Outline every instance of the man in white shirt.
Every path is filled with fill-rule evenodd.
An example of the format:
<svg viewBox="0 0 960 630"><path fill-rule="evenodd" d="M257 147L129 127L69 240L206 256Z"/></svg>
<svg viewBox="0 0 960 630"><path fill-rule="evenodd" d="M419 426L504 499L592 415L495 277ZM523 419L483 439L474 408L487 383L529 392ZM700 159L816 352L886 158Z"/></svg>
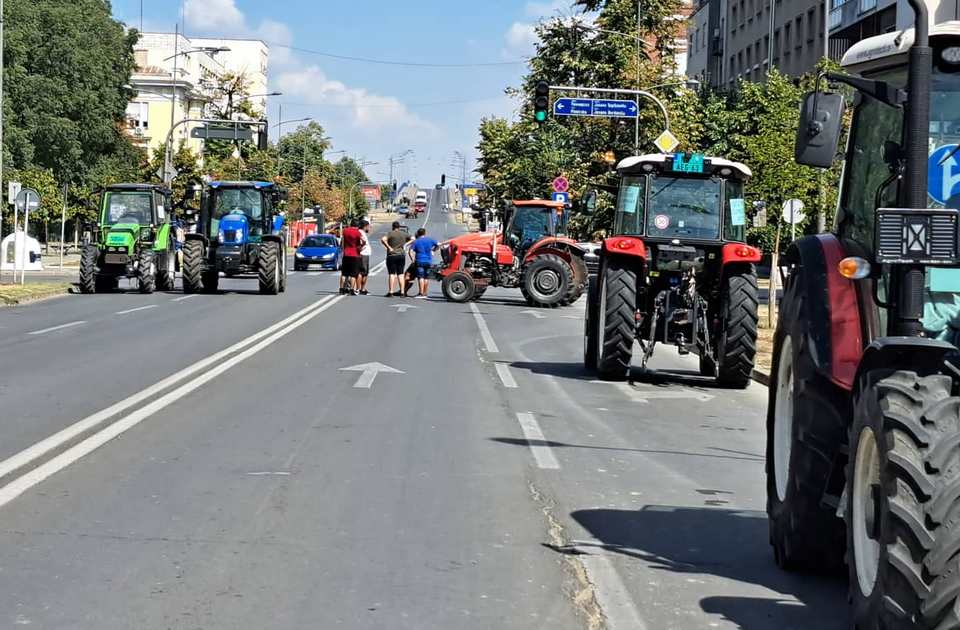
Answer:
<svg viewBox="0 0 960 630"><path fill-rule="evenodd" d="M359 275L358 277L359 291L361 295L368 295L367 284L370 267L370 258L372 254L372 249L369 238L371 227L370 222L366 220L361 220L359 226L362 238L360 254L361 258Z"/></svg>

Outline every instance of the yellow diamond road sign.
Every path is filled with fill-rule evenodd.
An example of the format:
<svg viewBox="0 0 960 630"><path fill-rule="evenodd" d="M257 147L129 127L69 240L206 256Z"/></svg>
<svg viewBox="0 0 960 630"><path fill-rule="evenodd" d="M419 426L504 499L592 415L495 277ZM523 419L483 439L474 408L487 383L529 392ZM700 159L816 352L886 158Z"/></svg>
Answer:
<svg viewBox="0 0 960 630"><path fill-rule="evenodd" d="M655 146L663 153L671 153L679 144L678 139L668 130L666 130L656 138L654 142Z"/></svg>

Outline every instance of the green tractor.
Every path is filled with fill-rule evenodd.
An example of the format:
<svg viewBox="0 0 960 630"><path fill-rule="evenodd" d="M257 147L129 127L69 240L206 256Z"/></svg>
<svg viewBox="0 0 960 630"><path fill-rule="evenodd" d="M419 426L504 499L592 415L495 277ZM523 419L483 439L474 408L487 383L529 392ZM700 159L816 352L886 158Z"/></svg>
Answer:
<svg viewBox="0 0 960 630"><path fill-rule="evenodd" d="M172 191L164 187L150 184L117 184L106 187L101 193L97 221L90 227L81 256L79 283L81 293L88 294L116 291L121 278L137 278L140 293L149 294L156 290L169 291L174 289L177 256L174 230L172 226L173 212Z"/></svg>

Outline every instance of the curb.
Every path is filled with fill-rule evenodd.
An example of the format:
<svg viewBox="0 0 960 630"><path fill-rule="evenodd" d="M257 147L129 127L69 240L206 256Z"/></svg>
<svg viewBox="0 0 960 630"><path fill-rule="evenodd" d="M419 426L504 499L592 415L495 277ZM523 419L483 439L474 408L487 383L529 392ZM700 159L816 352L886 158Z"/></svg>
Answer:
<svg viewBox="0 0 960 630"><path fill-rule="evenodd" d="M50 299L63 296L69 294L73 291L74 287L72 285L67 287L62 287L43 292L35 295L31 295L18 298L6 297L0 296L0 308L18 306Z"/></svg>

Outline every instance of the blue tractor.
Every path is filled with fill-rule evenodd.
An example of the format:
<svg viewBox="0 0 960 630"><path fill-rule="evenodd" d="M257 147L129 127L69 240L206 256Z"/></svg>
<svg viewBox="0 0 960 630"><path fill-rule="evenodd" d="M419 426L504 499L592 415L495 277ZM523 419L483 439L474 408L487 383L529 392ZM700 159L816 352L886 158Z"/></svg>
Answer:
<svg viewBox="0 0 960 630"><path fill-rule="evenodd" d="M213 293L217 291L221 272L228 277L257 277L261 293L275 295L286 290L286 246L283 230L284 220L278 207L286 198L286 191L269 182L210 182L202 192L196 231L187 235L183 250L183 284L185 293Z"/></svg>

